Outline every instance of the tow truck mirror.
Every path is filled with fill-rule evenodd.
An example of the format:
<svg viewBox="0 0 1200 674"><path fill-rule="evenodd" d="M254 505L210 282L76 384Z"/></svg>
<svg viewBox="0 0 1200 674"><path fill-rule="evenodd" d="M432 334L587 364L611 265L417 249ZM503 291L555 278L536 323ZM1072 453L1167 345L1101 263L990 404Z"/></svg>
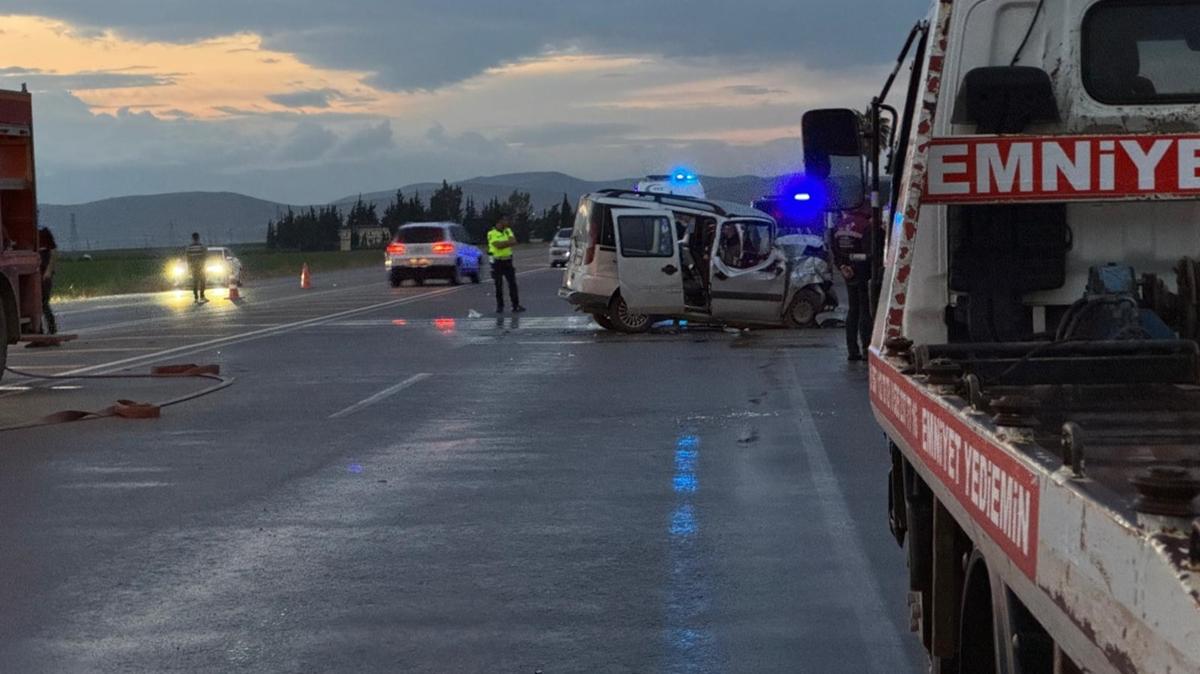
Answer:
<svg viewBox="0 0 1200 674"><path fill-rule="evenodd" d="M822 182L826 190L825 199L827 210L851 210L861 207L865 198L865 179L863 158L861 118L856 111L848 109L820 109L806 112L802 119L803 150L806 176Z"/></svg>

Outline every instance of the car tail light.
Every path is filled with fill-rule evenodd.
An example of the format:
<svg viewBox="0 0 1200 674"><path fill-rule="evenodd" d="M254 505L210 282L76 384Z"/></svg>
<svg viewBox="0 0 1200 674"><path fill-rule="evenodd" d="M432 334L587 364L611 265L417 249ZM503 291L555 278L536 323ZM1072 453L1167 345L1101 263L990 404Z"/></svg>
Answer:
<svg viewBox="0 0 1200 674"><path fill-rule="evenodd" d="M406 248L405 244L397 242L395 242L388 245L386 251L390 255L401 255L405 254Z"/></svg>
<svg viewBox="0 0 1200 674"><path fill-rule="evenodd" d="M453 243L446 242L434 243L432 247L433 254L450 254L454 252L454 247Z"/></svg>

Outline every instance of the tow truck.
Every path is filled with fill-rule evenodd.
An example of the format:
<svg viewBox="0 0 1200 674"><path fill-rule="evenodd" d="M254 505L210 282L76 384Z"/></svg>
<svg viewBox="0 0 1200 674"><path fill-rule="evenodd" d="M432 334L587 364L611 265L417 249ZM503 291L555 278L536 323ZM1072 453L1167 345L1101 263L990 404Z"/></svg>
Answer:
<svg viewBox="0 0 1200 674"><path fill-rule="evenodd" d="M870 405L888 440L878 465L887 478L890 529L907 552L911 624L927 650L934 673L1200 673L1200 519L1196 519L1200 459L1200 77L1200 3L1171 0L938 0L910 33L890 77L866 113L842 109L808 111L802 121L806 172L825 181L831 210L871 207L875 329L869 365ZM890 95L904 65L912 67L907 89ZM880 191L889 173L893 189Z"/></svg>
<svg viewBox="0 0 1200 674"><path fill-rule="evenodd" d="M41 332L41 302L40 261L37 249L37 214L31 96L23 87L21 91L0 90L0 378L4 372L8 346L21 341L22 335Z"/></svg>

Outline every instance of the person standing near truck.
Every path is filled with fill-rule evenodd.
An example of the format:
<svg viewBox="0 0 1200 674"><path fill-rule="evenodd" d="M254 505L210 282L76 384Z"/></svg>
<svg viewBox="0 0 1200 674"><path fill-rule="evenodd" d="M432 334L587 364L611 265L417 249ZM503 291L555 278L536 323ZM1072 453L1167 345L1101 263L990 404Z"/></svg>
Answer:
<svg viewBox="0 0 1200 674"><path fill-rule="evenodd" d="M195 232L191 234L191 243L186 249L186 258L192 279L194 303L201 304L209 302L205 296L206 288L206 272L205 268L207 255L207 248L201 243L199 233Z"/></svg>
<svg viewBox="0 0 1200 674"><path fill-rule="evenodd" d="M57 322L51 307L51 299L53 291L54 277L58 255L56 241L51 231L44 226L38 229L38 252L40 260L41 289L43 320L43 330L45 334L53 335L57 333Z"/></svg>
<svg viewBox="0 0 1200 674"><path fill-rule="evenodd" d="M515 314L526 310L520 305L515 269L513 262L513 248L516 244L516 237L511 228L508 216L502 216L497 221L493 229L488 231L488 250L492 265L492 274L495 286L497 313L504 312L503 284L507 280L510 301Z"/></svg>
<svg viewBox="0 0 1200 674"><path fill-rule="evenodd" d="M848 310L845 325L848 361L861 361L870 344L873 322L870 301L870 264L867 252L869 243L870 213L866 208L836 214L833 227L828 231L829 243L828 248L833 259L833 264L841 273L847 284L848 296Z"/></svg>

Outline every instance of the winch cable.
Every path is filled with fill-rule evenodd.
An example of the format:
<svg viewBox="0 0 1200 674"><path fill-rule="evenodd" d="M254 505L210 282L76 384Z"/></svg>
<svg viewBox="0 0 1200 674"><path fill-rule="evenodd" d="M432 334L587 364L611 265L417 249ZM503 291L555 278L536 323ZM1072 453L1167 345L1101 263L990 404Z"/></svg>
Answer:
<svg viewBox="0 0 1200 674"><path fill-rule="evenodd" d="M1029 26L1009 66L1016 66L1024 49L1030 38L1045 4L1045 0L1039 0Z"/></svg>
<svg viewBox="0 0 1200 674"><path fill-rule="evenodd" d="M30 422L0 427L0 432L6 432L65 423L115 417L131 419L158 418L162 408L174 406L206 396L229 387L235 382L235 378L220 376L219 365L206 365L184 364L179 365L156 366L148 373L77 375L50 375L30 373L9 367L4 368L7 372L26 379L42 381L156 379L177 378L197 378L216 382L212 386L162 402L152 403L143 403L127 400L119 400L111 407L98 411L64 410Z"/></svg>

